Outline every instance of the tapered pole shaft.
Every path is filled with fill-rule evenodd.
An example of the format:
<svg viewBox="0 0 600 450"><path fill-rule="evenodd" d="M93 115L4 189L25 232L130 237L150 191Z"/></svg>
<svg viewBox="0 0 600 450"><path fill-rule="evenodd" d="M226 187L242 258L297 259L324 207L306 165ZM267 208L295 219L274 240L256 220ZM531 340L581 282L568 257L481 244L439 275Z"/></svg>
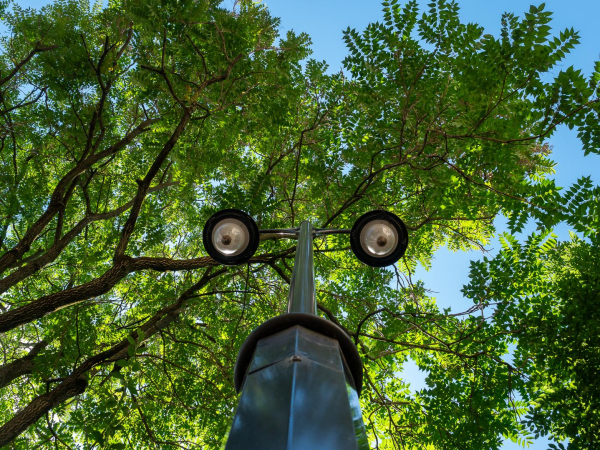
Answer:
<svg viewBox="0 0 600 450"><path fill-rule="evenodd" d="M309 221L303 221L300 225L294 267L290 286L288 308L288 313L301 313L316 314L316 296L313 253L313 228Z"/></svg>
<svg viewBox="0 0 600 450"><path fill-rule="evenodd" d="M241 382L236 382L236 389L241 390L241 395L228 438L225 450L256 450L271 449L294 450L368 450L369 446L358 398L362 377L360 357L351 339L336 325L316 315L316 296L313 253L313 239L316 231L308 221L303 221L297 231L298 240L289 294L288 313L272 318L253 331L242 347L236 363L236 381L243 374Z"/></svg>

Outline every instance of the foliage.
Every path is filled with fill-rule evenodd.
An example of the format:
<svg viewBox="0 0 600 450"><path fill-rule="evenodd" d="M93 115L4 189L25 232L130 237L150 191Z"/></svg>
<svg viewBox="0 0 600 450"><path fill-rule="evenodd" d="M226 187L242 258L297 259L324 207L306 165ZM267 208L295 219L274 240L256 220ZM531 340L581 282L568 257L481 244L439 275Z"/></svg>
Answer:
<svg viewBox="0 0 600 450"><path fill-rule="evenodd" d="M598 302L600 298L600 239L600 230L597 225L597 210L600 200L598 187L582 190L588 195L581 195L578 201L570 202L571 209L582 224L592 222L596 227L587 228L589 239L583 240L572 233L570 242L557 242L556 237L545 232L531 235L523 245L512 236L506 235L503 240L503 250L493 259L472 263L470 284L465 287L465 293L486 305L495 304L493 323L500 329L513 331L510 342L514 347L511 375L522 374L512 386L528 404L524 422L535 436L551 434L559 441L569 440L568 448L594 448L597 443L600 426L600 392L596 382L600 360L600 328ZM595 206L591 214L581 213L581 205L588 203L591 197ZM574 188L561 197L572 200Z"/></svg>
<svg viewBox="0 0 600 450"><path fill-rule="evenodd" d="M289 227L308 219L316 225L349 228L364 211L384 208L400 215L410 231L409 252L392 270L366 268L351 255L346 236L335 235L315 241L320 314L344 328L356 341L364 363L363 413L372 446L379 448L499 448L505 435L527 444L535 433L549 433L577 448L589 444L598 430L597 395L593 379L598 354L597 327L581 307L592 309L598 292L597 266L598 188L585 178L564 193L544 176L554 171L547 140L561 123L577 130L585 152L599 153L599 66L589 80L572 67L550 75L579 38L572 29L551 37L549 13L533 6L523 18L505 13L500 37L488 36L478 24L460 24L457 4L437 0L420 16L416 3L383 2L383 22L344 32L348 51L341 73L327 74L327 64L310 59L310 37L290 32L280 39L276 20L262 4L241 0L229 11L216 0L110 0L107 7L84 0L60 0L38 11L2 3L5 32L0 59L0 337L4 359L0 371L0 444L13 448L220 448L237 401L231 378L237 350L253 328L283 311L295 248L288 240L266 239L248 265L222 268L205 254L200 233L207 218L219 208L236 207L251 213L262 228ZM531 217L545 233L562 220L590 239L552 245L539 236L522 245L507 236L505 249L496 259L474 265L467 293L475 300L471 310L456 314L440 310L423 285L410 277L418 263L427 266L435 250L444 244L455 250L480 249L494 233L493 219L504 212L513 231L519 231ZM409 357L427 372L427 389L412 394L400 374ZM506 359L515 344L514 362Z"/></svg>

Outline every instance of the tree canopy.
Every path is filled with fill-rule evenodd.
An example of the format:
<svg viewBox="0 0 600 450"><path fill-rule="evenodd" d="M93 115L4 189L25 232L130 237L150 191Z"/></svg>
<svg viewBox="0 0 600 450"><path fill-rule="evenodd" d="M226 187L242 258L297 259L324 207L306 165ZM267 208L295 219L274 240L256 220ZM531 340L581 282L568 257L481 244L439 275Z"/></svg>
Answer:
<svg viewBox="0 0 600 450"><path fill-rule="evenodd" d="M437 0L421 12L416 2L383 1L382 22L343 32L348 52L341 72L328 75L326 63L309 59L311 39L304 33L279 36L279 22L264 5L244 0L227 9L217 0L109 0L107 7L87 0L60 0L37 11L2 1L4 32L0 57L0 378L0 448L219 448L224 442L237 400L233 384L233 367L239 347L251 331L268 318L284 313L295 248L293 241L265 238L249 264L226 268L205 255L201 229L210 215L222 208L240 208L253 216L261 228L291 227L306 219L318 226L348 228L366 211L383 208L403 218L411 239L405 256L391 269L368 268L353 257L346 236L333 235L314 241L319 313L340 326L356 341L364 365L363 414L372 448L499 448L506 436L526 446L538 435L550 435L560 448L592 448L600 436L599 344L600 258L600 189L586 177L564 190L546 177L554 170L548 140L560 125L576 129L585 153L600 153L600 63L589 79L573 67L560 69L560 63L579 40L573 28L552 35L551 13L533 5L522 17L506 13L499 36L487 35L480 25L460 23L457 3ZM498 213L507 216L513 234L533 219L539 230L524 243L508 233L498 256L472 263L470 281L464 290L474 306L460 314L440 309L423 284L412 277L417 264L427 265L442 244L454 250L481 249L495 233L493 222ZM400 373L410 357L427 375L427 388L412 393ZM562 221L579 233L568 242L557 242L550 232Z"/></svg>

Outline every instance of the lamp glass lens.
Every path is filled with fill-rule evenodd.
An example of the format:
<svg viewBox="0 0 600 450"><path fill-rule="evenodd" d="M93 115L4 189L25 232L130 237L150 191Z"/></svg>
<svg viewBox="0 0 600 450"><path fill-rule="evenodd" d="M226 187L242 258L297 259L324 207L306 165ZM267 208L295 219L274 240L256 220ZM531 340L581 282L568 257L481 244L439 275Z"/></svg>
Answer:
<svg viewBox="0 0 600 450"><path fill-rule="evenodd" d="M365 225L361 231L360 236L360 243L363 249L370 255L376 257L383 257L393 252L397 245L398 241L397 231L390 223L384 220L373 220Z"/></svg>
<svg viewBox="0 0 600 450"><path fill-rule="evenodd" d="M249 242L249 233L247 228L240 221L230 218L220 221L215 227L212 234L212 239L215 249L224 255L229 256L234 256L239 254L245 250Z"/></svg>

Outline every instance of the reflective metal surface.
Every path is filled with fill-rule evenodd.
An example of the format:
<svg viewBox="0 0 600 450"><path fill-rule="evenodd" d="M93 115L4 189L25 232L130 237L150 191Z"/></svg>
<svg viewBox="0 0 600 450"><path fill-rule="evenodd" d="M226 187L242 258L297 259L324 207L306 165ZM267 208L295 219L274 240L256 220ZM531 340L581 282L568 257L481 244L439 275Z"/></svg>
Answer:
<svg viewBox="0 0 600 450"><path fill-rule="evenodd" d="M283 237L297 238L299 233L299 228L290 228L286 229L260 229L259 232L261 234L275 234L280 235ZM313 228L313 237L320 236L338 234L350 234L351 229L322 228L321 228Z"/></svg>
<svg viewBox="0 0 600 450"><path fill-rule="evenodd" d="M275 234L280 235L283 237L297 238L298 234L299 228L291 228L287 229L260 229L259 232L261 234Z"/></svg>
<svg viewBox="0 0 600 450"><path fill-rule="evenodd" d="M388 255L397 247L397 234L395 229L388 221L382 220L373 220L365 225L360 234L360 243L363 249L371 256L380 257Z"/></svg>
<svg viewBox="0 0 600 450"><path fill-rule="evenodd" d="M260 340L242 389L242 393L226 446L226 450L280 449L295 450L367 450L368 445L353 380L349 375L336 340L299 326L295 326Z"/></svg>
<svg viewBox="0 0 600 450"><path fill-rule="evenodd" d="M294 266L290 287L288 309L289 313L295 312L316 314L316 296L314 274L313 251L313 228L309 221L303 221L300 226Z"/></svg>
<svg viewBox="0 0 600 450"><path fill-rule="evenodd" d="M237 392L241 392L244 380L255 355L256 346L265 338L272 336L297 325L337 341L342 353L344 361L347 365L359 397L362 387L363 371L361 358L353 341L343 329L329 321L311 313L287 313L269 319L251 332L242 345L237 357L234 370L234 385ZM281 340L280 345L289 348L289 342ZM269 347L277 347L273 345Z"/></svg>
<svg viewBox="0 0 600 450"><path fill-rule="evenodd" d="M315 236L331 235L336 234L349 234L351 231L351 229L340 229L320 228L316 228L314 231Z"/></svg>
<svg viewBox="0 0 600 450"><path fill-rule="evenodd" d="M363 420L357 389L345 359L342 352L342 357L346 382L346 387L350 406L357 444L357 448L361 450L369 450L369 446L366 431Z"/></svg>
<svg viewBox="0 0 600 450"><path fill-rule="evenodd" d="M245 225L237 219L231 218L227 218L216 224L212 234L212 238L213 244L217 251L227 256L239 255L248 246L249 240L249 232Z"/></svg>

